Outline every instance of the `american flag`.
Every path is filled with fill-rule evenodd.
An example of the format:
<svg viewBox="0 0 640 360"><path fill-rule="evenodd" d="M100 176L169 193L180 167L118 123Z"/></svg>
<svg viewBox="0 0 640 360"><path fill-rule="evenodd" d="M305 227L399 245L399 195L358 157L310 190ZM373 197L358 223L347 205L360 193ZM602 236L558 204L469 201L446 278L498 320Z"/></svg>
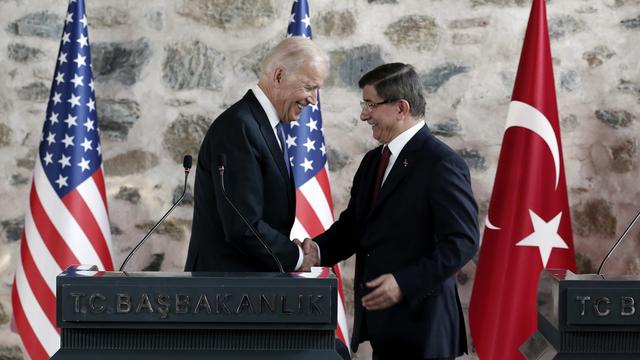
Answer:
<svg viewBox="0 0 640 360"><path fill-rule="evenodd" d="M101 152L95 102L94 87L88 38L87 20L83 0L70 0L66 16L38 153L36 160L25 222L12 292L13 320L29 356L33 359L48 359L60 348L59 330L56 326L56 275L72 264L93 264L104 270L113 270L113 263L110 251L111 244Z"/></svg>
<svg viewBox="0 0 640 360"><path fill-rule="evenodd" d="M296 217L290 237L302 239L317 236L329 228L334 221L332 199L328 176L326 150L321 112L320 99L319 93L317 104L305 107L298 120L284 126L287 147L296 190ZM294 0L286 36L301 36L307 38L312 38L309 14L309 8L307 0ZM338 327L335 335L348 347L348 328L345 314L340 265L336 264L333 269L338 279Z"/></svg>

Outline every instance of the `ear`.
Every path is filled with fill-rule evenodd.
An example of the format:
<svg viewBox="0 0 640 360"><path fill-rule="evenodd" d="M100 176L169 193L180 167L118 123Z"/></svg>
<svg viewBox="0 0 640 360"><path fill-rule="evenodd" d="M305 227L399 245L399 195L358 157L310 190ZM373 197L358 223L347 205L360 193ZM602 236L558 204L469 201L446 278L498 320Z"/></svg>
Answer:
<svg viewBox="0 0 640 360"><path fill-rule="evenodd" d="M402 99L398 101L398 107L397 105L398 110L398 114L402 117L406 117L410 115L411 111L411 107L407 100L403 99Z"/></svg>
<svg viewBox="0 0 640 360"><path fill-rule="evenodd" d="M284 69L282 66L278 66L273 70L272 75L272 80L276 88L279 87L282 83L284 79Z"/></svg>

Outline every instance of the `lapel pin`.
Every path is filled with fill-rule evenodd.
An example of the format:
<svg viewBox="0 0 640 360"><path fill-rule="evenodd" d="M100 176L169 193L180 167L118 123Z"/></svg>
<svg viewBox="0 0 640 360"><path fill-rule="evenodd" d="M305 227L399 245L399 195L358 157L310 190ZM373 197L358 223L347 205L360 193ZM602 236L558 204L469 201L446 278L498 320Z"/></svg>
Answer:
<svg viewBox="0 0 640 360"><path fill-rule="evenodd" d="M408 161L405 159L404 158L403 164L405 168L408 166Z"/></svg>

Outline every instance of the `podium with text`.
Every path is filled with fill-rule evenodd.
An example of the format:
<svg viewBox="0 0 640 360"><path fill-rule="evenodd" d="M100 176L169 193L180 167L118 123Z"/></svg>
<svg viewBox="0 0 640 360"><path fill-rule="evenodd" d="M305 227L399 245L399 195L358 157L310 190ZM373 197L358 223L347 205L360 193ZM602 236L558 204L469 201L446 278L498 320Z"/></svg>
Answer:
<svg viewBox="0 0 640 360"><path fill-rule="evenodd" d="M53 359L140 359L197 358L236 359L341 359L335 351L335 331L337 320L337 279L329 269L311 273L212 273L112 272L92 271L82 267L70 267L57 277L57 324L61 331L61 347Z"/></svg>
<svg viewBox="0 0 640 360"><path fill-rule="evenodd" d="M527 359L548 360L578 360L640 359L640 278L631 276L615 277L606 277L599 275L577 275L567 270L546 270L541 273L538 289L538 331L521 348Z"/></svg>

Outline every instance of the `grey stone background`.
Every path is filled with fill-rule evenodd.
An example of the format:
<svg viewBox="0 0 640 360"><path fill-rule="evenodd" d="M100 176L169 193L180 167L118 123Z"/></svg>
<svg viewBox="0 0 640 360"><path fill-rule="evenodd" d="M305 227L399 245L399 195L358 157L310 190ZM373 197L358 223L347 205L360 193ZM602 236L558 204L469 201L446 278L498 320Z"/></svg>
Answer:
<svg viewBox="0 0 640 360"><path fill-rule="evenodd" d="M127 252L179 194L182 178L179 160L185 152L196 156L204 132L215 117L256 82L257 62L285 33L292 1L288 0L86 0L100 126L116 263L120 264ZM512 88L531 2L520 0L309 0L315 40L331 54L331 74L322 93L327 149L336 215L346 206L351 179L364 153L376 145L367 126L358 120L360 93L354 84L362 73L386 61L412 62L420 73L427 91L428 113L426 120L433 131L467 160L471 169L475 195L481 209L480 223L484 220L493 182ZM640 101L640 0L550 0L547 6L566 169L579 272L592 273L610 245L640 205L640 174L638 156ZM0 247L0 359L23 358L18 336L9 331L11 286L35 157L60 40L66 0L0 0ZM193 199L191 194L131 263L133 269L180 271L185 259L189 235ZM614 256L606 271L640 275L638 228ZM463 302L467 305L476 268L472 261L458 275ZM349 310L351 305L352 262L346 262L344 271ZM366 347L357 357L368 358Z"/></svg>

